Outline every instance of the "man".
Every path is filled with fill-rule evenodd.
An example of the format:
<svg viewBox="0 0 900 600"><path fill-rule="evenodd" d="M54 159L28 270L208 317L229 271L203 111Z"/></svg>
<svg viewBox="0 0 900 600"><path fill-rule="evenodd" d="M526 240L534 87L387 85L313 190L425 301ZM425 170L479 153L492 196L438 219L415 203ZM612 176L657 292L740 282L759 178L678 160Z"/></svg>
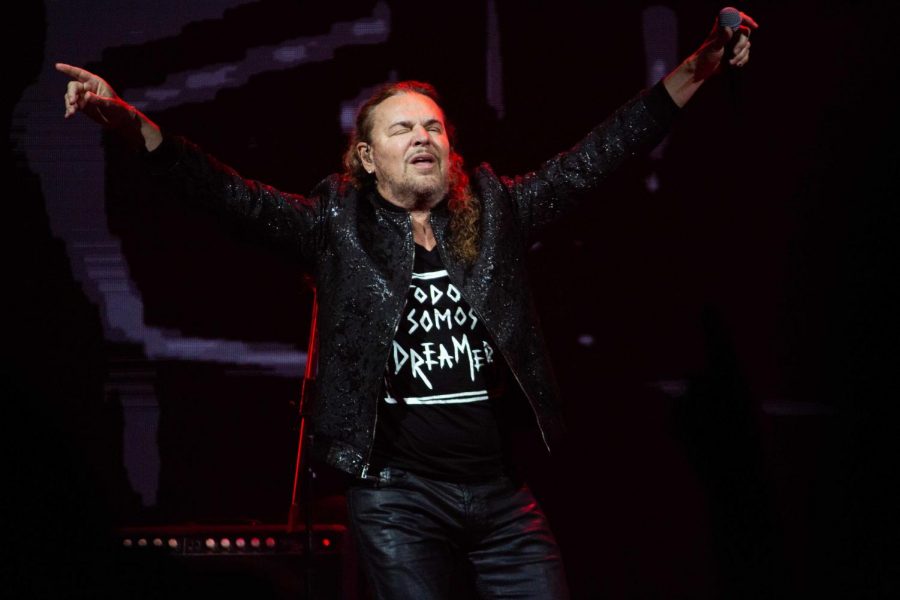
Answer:
<svg viewBox="0 0 900 600"><path fill-rule="evenodd" d="M244 178L182 139L163 135L152 121L119 98L101 77L62 63L56 68L73 78L66 91L66 118L80 111L142 145L151 165L213 210L235 214L267 239L301 258L316 280L320 305L320 356L313 422L318 457L357 478L347 494L351 526L376 598L445 598L453 568L461 559L470 562L479 592L486 597L566 598L568 594L559 551L544 517L527 487L513 482L506 467L500 431L506 369L530 404L548 449L561 430L557 390L528 286L524 263L529 240L544 226L560 217L625 159L660 142L677 112L706 80L721 70L726 47L733 55L725 61L739 68L749 61L749 31L757 24L743 14L739 29L714 28L699 49L659 84L622 107L571 150L552 159L535 172L513 179L499 178L486 166L467 176L452 145L445 116L432 86L415 81L385 85L361 109L345 158L346 173L325 178L307 197L287 194Z"/></svg>

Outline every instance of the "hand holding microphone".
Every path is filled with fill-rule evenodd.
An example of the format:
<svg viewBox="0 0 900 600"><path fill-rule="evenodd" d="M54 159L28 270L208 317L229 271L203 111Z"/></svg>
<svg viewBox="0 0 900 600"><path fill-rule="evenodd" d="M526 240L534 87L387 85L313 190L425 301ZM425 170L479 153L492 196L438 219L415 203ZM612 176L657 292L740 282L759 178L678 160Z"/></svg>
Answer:
<svg viewBox="0 0 900 600"><path fill-rule="evenodd" d="M727 46L731 49L731 57L726 57L730 65L737 67L743 67L749 61L750 37L751 30L758 28L758 24L749 16L733 7L725 7L719 12L716 29L720 39L724 39L723 48Z"/></svg>
<svg viewBox="0 0 900 600"><path fill-rule="evenodd" d="M695 65L694 79L701 81L705 80L722 70L724 65L740 68L748 64L750 49L749 33L759 27L753 18L730 6L721 10L712 28L707 37L691 58Z"/></svg>
<svg viewBox="0 0 900 600"><path fill-rule="evenodd" d="M721 11L716 19L710 32L697 50L665 77L663 81L667 91L677 106L683 107L704 82L728 66L740 68L748 64L750 49L749 33L759 27L752 17L734 8L728 7Z"/></svg>

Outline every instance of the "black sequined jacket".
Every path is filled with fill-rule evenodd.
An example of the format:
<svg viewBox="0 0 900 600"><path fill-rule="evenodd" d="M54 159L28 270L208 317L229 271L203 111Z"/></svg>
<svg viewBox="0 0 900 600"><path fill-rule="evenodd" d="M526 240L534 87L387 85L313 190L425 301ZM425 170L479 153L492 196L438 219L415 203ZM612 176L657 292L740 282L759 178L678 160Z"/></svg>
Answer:
<svg viewBox="0 0 900 600"><path fill-rule="evenodd" d="M148 158L193 198L217 211L234 214L268 240L300 258L316 280L319 304L319 366L312 413L314 453L331 465L356 476L366 476L389 349L400 319L412 275L414 244L409 213L379 198L374 190L358 190L339 174L326 178L307 196L289 194L241 177L182 138L168 137ZM430 219L440 255L452 281L485 324L533 410L548 450L562 431L558 391L528 283L525 256L533 234L565 212L629 156L651 148L663 138L678 109L659 84L624 105L568 152L558 155L533 172L514 178L497 177L487 164L475 169L470 181L482 204L480 250L473 264L464 267L447 248L449 214L444 202L433 209Z"/></svg>

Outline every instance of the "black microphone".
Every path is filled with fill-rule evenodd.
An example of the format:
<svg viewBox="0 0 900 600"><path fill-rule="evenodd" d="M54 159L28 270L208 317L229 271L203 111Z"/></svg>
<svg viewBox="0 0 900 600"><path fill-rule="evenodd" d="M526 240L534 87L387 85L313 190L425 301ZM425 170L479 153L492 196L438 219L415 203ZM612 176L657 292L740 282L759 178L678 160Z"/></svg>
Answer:
<svg viewBox="0 0 900 600"><path fill-rule="evenodd" d="M723 61L727 61L731 59L733 54L732 51L734 46L738 39L737 35L742 23L742 15L740 11L733 7L725 7L719 12L718 19L718 26L720 30L730 29L732 32L731 40L727 46Z"/></svg>
<svg viewBox="0 0 900 600"><path fill-rule="evenodd" d="M734 44L738 38L733 34L731 42L726 46L726 50L722 60L726 71L726 85L736 121L740 119L740 105L739 101L740 91L740 84L739 79L734 69L727 63L732 57ZM742 16L740 11L733 7L726 7L720 10L718 17L718 25L720 29L730 28L735 35L740 28L742 21Z"/></svg>

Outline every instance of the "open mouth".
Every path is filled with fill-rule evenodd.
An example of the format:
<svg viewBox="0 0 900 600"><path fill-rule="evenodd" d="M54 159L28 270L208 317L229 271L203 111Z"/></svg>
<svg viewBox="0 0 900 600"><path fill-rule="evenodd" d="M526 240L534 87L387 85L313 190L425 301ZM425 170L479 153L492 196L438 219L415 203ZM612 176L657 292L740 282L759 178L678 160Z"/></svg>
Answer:
<svg viewBox="0 0 900 600"><path fill-rule="evenodd" d="M423 153L415 156L409 161L413 166L419 169L427 169L433 167L436 163L436 158L429 154Z"/></svg>

